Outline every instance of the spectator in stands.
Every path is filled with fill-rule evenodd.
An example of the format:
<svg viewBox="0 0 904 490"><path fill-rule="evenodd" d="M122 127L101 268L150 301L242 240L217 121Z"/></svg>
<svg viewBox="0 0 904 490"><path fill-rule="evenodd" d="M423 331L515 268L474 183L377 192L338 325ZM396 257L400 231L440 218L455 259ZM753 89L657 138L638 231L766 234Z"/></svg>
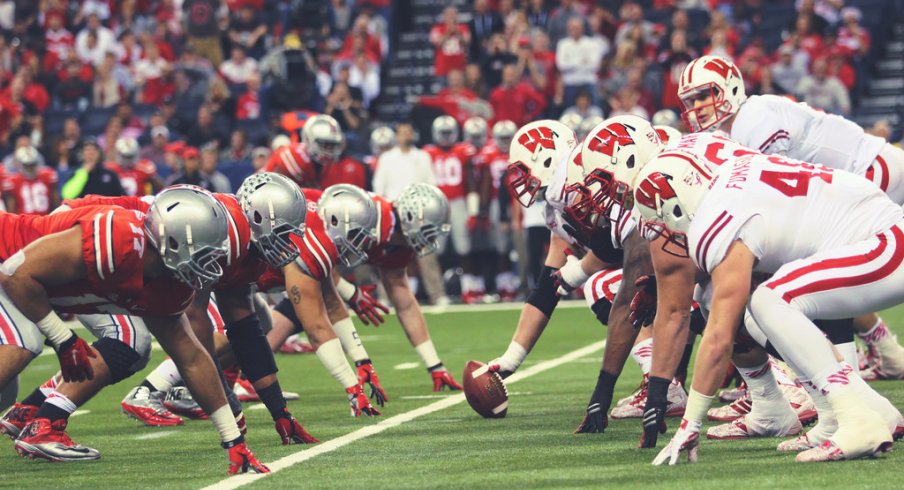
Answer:
<svg viewBox="0 0 904 490"><path fill-rule="evenodd" d="M622 21L615 35L614 44L618 46L627 39L632 36L639 36L642 43L647 44L653 43L656 37L654 24L644 19L642 7L637 3L633 1L628 1L623 4L620 10L620 17ZM646 49L644 45L637 45L639 53Z"/></svg>
<svg viewBox="0 0 904 490"><path fill-rule="evenodd" d="M103 153L101 148L95 140L90 139L85 141L78 157L80 165L73 175L63 186L61 195L63 199L72 199L91 194L107 196L120 196L125 194L118 175L103 164Z"/></svg>
<svg viewBox="0 0 904 490"><path fill-rule="evenodd" d="M137 100L142 103L152 105L160 104L166 92L166 83L165 78L171 71L171 67L168 61L161 57L158 47L155 43L148 43L144 45L145 57L134 64L134 76L136 88L138 92Z"/></svg>
<svg viewBox="0 0 904 490"><path fill-rule="evenodd" d="M118 104L124 94L118 80L114 77L113 70L113 66L115 62L111 57L106 57L104 61L98 66L93 86L92 104L96 107L111 107Z"/></svg>
<svg viewBox="0 0 904 490"><path fill-rule="evenodd" d="M796 0L795 3L796 8L800 14L805 14L813 17L814 24L819 32L824 32L826 27L836 25L839 20L839 11L844 4L844 0Z"/></svg>
<svg viewBox="0 0 904 490"><path fill-rule="evenodd" d="M689 47L698 50L703 49L703 41L700 35L701 33L691 28L687 11L681 8L677 8L673 10L670 24L660 44L662 50L668 49L668 42L671 38L673 33L678 31L683 32Z"/></svg>
<svg viewBox="0 0 904 490"><path fill-rule="evenodd" d="M364 54L360 54L355 57L353 64L349 68L349 74L348 83L350 87L360 90L362 97L363 108L369 108L371 103L380 94L380 79L379 66L370 62Z"/></svg>
<svg viewBox="0 0 904 490"><path fill-rule="evenodd" d="M318 68L310 54L304 49L298 36L293 33L285 37L282 45L270 51L259 64L264 86L269 86L270 99L269 104L274 107L281 107L287 109L294 109L304 107L319 109L322 100L317 90L317 78Z"/></svg>
<svg viewBox="0 0 904 490"><path fill-rule="evenodd" d="M165 126L152 126L150 131L151 143L142 148L139 155L141 160L148 160L152 162L158 167L162 167L164 163L165 148L168 143L170 135L169 129Z"/></svg>
<svg viewBox="0 0 904 490"><path fill-rule="evenodd" d="M584 14L578 1L574 0L562 0L558 8L554 9L550 15L547 24L547 31L549 34L551 45L557 45L559 41L568 35L567 28L569 21L573 19L580 19L583 23Z"/></svg>
<svg viewBox="0 0 904 490"><path fill-rule="evenodd" d="M353 59L355 55L360 52L364 52L370 61L379 64L382 59L383 51L380 39L372 34L369 27L369 17L365 15L359 15L355 20L351 31L346 37L344 41L343 46L337 58L349 60Z"/></svg>
<svg viewBox="0 0 904 490"><path fill-rule="evenodd" d="M547 102L544 96L530 85L519 81L516 65L506 65L503 71L503 79L501 85L493 90L490 95L489 101L494 111L494 120L513 120L517 126L523 125L539 116L545 110Z"/></svg>
<svg viewBox="0 0 904 490"><path fill-rule="evenodd" d="M546 31L550 16L549 8L544 0L529 0L525 8L528 24L532 27L541 30Z"/></svg>
<svg viewBox="0 0 904 490"><path fill-rule="evenodd" d="M200 170L202 177L210 183L210 191L221 193L232 193L232 187L228 178L222 173L218 171L219 155L219 151L215 143L209 143L201 149L201 157Z"/></svg>
<svg viewBox="0 0 904 490"><path fill-rule="evenodd" d="M538 63L529 38L524 37L520 40L517 52L517 61L516 65L518 72L518 78L525 82L529 83L536 89L542 93L546 92L549 72L546 65Z"/></svg>
<svg viewBox="0 0 904 490"><path fill-rule="evenodd" d="M226 142L226 137L218 127L214 123L214 118L210 105L204 104L198 110L197 120L188 132L186 138L187 144L194 147L202 146L210 142L215 141L222 144Z"/></svg>
<svg viewBox="0 0 904 490"><path fill-rule="evenodd" d="M729 42L726 33L724 29L714 30L711 36L710 42L703 51L703 55L711 55L718 56L732 60L734 57L734 48Z"/></svg>
<svg viewBox="0 0 904 490"><path fill-rule="evenodd" d="M488 43L488 48L480 67L481 75L488 87L494 87L500 85L502 78L502 71L506 65L517 63L517 57L509 49L503 34L493 34Z"/></svg>
<svg viewBox="0 0 904 490"><path fill-rule="evenodd" d="M269 159L270 155L270 150L265 147L256 147L252 152L252 166L255 171L258 171L266 165Z"/></svg>
<svg viewBox="0 0 904 490"><path fill-rule="evenodd" d="M221 19L224 18L225 6L218 0L183 0L182 7L186 24L185 28L188 43L192 48L194 52L209 60L213 66L220 66L223 60L223 56L220 44L220 33Z"/></svg>
<svg viewBox="0 0 904 490"><path fill-rule="evenodd" d="M70 51L74 49L75 43L75 39L71 32L66 29L63 14L57 13L47 13L46 18L45 42L48 52L54 54L58 60L68 59Z"/></svg>
<svg viewBox="0 0 904 490"><path fill-rule="evenodd" d="M179 172L173 174L168 181L167 185L187 184L201 187L210 191L214 191L212 183L206 179L200 168L200 154L197 148L193 146L187 146L182 152L181 157L177 160L180 166Z"/></svg>
<svg viewBox="0 0 904 490"><path fill-rule="evenodd" d="M355 99L351 96L348 84L344 82L336 82L326 100L326 106L323 113L334 117L343 131L357 131L366 121L366 113L361 102Z"/></svg>
<svg viewBox="0 0 904 490"><path fill-rule="evenodd" d="M480 65L475 63L470 63L465 67L464 76L464 88L474 93L477 97L486 98L489 88L486 82Z"/></svg>
<svg viewBox="0 0 904 490"><path fill-rule="evenodd" d="M816 108L840 115L847 115L850 111L850 101L848 92L838 78L828 75L828 64L824 58L814 60L812 67L812 73L802 79L797 88L797 95L803 101Z"/></svg>
<svg viewBox="0 0 904 490"><path fill-rule="evenodd" d="M640 99L640 95L636 90L631 87L626 85L613 97L609 101L611 108L610 117L619 115L628 114L635 115L645 119L649 119L649 114L647 110L639 104Z"/></svg>
<svg viewBox="0 0 904 490"><path fill-rule="evenodd" d="M599 107L592 104L592 98L589 92L585 90L580 90L575 97L575 104L572 106L565 109L564 114L574 113L579 115L583 119L594 116L602 117L604 116L603 112Z"/></svg>
<svg viewBox="0 0 904 490"><path fill-rule="evenodd" d="M97 32L89 31L86 37L85 45L80 46L77 50L77 55L80 61L95 67L100 64L106 52L101 47L98 42Z"/></svg>
<svg viewBox="0 0 904 490"><path fill-rule="evenodd" d="M431 28L430 39L436 50L435 56L434 75L444 79L450 69L463 69L466 63L466 51L471 41L470 32L467 25L458 23L458 11L456 7L450 6L443 9L442 22Z"/></svg>
<svg viewBox="0 0 904 490"><path fill-rule="evenodd" d="M228 37L233 46L241 46L246 50L249 56L258 59L264 54L264 37L267 32L267 28L263 21L255 15L254 9L249 5L244 5L239 8L237 15L234 16L228 31Z"/></svg>
<svg viewBox="0 0 904 490"><path fill-rule="evenodd" d="M854 69L849 62L845 54L845 50L836 45L829 49L827 58L829 75L838 78L849 92L853 90L857 81L857 75Z"/></svg>
<svg viewBox="0 0 904 490"><path fill-rule="evenodd" d="M139 117L134 114L132 106L128 101L122 100L116 107L116 116L120 118L127 136L137 139L143 131L145 126L144 122Z"/></svg>
<svg viewBox="0 0 904 490"><path fill-rule="evenodd" d="M471 19L468 24L471 40L470 46L470 59L474 60L479 59L482 54L486 49L488 40L492 34L502 32L504 28L503 21L499 14L491 9L489 0L475 0L474 5L474 11Z"/></svg>
<svg viewBox="0 0 904 490"><path fill-rule="evenodd" d="M260 89L260 78L257 74L253 74L248 80L246 86L246 90L237 98L235 117L238 120L259 120L262 116L261 110Z"/></svg>
<svg viewBox="0 0 904 490"><path fill-rule="evenodd" d="M96 12L87 13L87 18L86 27L79 32L75 40L75 48L79 58L85 61L90 60L92 64L97 65L102 61L103 56L106 52L115 50L116 43L116 39L112 31L101 24L101 20Z"/></svg>
<svg viewBox="0 0 904 490"><path fill-rule="evenodd" d="M821 32L814 27L814 15L800 13L795 20L795 29L789 34L787 42L806 52L811 61L820 55L824 46L823 40Z"/></svg>
<svg viewBox="0 0 904 490"><path fill-rule="evenodd" d="M222 152L222 158L227 161L238 161L245 160L250 158L252 149L250 144L248 142L246 133L240 129L236 129L231 133L230 140L230 145Z"/></svg>
<svg viewBox="0 0 904 490"><path fill-rule="evenodd" d="M76 60L71 60L67 63L63 80L56 86L55 95L57 100L61 108L68 109L87 106L91 96L92 89L91 84L84 80L81 76L81 64Z"/></svg>
<svg viewBox="0 0 904 490"><path fill-rule="evenodd" d="M209 81L208 91L205 100L206 104L214 115L218 114L226 117L232 120L237 112L236 105L237 101L223 79L219 77L215 77Z"/></svg>
<svg viewBox="0 0 904 490"><path fill-rule="evenodd" d="M87 17L90 21L90 16L94 15L102 21L109 20L111 12L109 2L105 0L85 0L81 3L81 7L73 21L73 24L78 25L82 23Z"/></svg>
<svg viewBox="0 0 904 490"><path fill-rule="evenodd" d="M122 136L123 130L123 125L122 121L119 117L114 115L107 120L103 135L97 138L97 142L104 152L112 157L114 154L114 146L116 141Z"/></svg>
<svg viewBox="0 0 904 490"><path fill-rule="evenodd" d="M794 49L788 45L783 45L778 50L778 60L771 65L770 68L775 86L784 93L791 94L795 93L800 82L807 73L805 64L797 62L794 57Z"/></svg>
<svg viewBox="0 0 904 490"><path fill-rule="evenodd" d="M567 31L569 36L559 41L556 50L556 65L561 75L564 91L564 104L568 106L572 105L578 91L587 90L596 102L597 94L596 85L598 81L598 73L603 55L600 51L601 46L591 38L585 35L582 19L573 18L568 22Z"/></svg>
<svg viewBox="0 0 904 490"><path fill-rule="evenodd" d="M663 80L664 84L661 103L662 108L678 110L682 110L683 106L677 96L678 86L680 77L688 63L697 57L696 52L692 51L687 44L683 31L677 31L672 34L670 45L670 49L660 54L659 61L663 75Z"/></svg>
<svg viewBox="0 0 904 490"><path fill-rule="evenodd" d="M118 62L124 65L132 66L143 57L143 50L140 44L138 43L136 35L131 31L124 31L118 38L119 42L116 48L115 53Z"/></svg>
<svg viewBox="0 0 904 490"><path fill-rule="evenodd" d="M847 50L848 54L856 59L861 58L867 54L871 45L871 38L869 32L864 29L859 23L862 16L860 10L855 7L846 7L841 10L842 24L837 33L837 44Z"/></svg>
<svg viewBox="0 0 904 490"><path fill-rule="evenodd" d="M50 146L51 150L48 155L50 164L60 170L64 170L78 165L77 155L81 150L82 146L81 131L77 118L73 117L69 117L64 122L62 135L56 138L55 142Z"/></svg>
<svg viewBox="0 0 904 490"><path fill-rule="evenodd" d="M118 3L118 11L115 16L110 22L110 26L116 36L120 36L123 33L129 31L139 34L151 30L152 18L148 15L140 15L137 11L137 0L123 0Z"/></svg>
<svg viewBox="0 0 904 490"><path fill-rule="evenodd" d="M228 83L235 85L245 84L251 76L258 73L258 64L256 60L248 56L244 47L239 45L233 45L231 52L231 57L220 65L219 71Z"/></svg>

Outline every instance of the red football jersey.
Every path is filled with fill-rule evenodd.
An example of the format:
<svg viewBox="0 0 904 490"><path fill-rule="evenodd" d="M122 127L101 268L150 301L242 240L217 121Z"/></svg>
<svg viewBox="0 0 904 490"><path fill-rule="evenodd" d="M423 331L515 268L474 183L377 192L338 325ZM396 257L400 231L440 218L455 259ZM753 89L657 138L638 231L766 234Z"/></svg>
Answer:
<svg viewBox="0 0 904 490"><path fill-rule="evenodd" d="M508 167L508 155L500 150L495 144L491 142L485 145L472 161L476 171L478 169L487 171L491 179L492 184L491 191L491 196L494 200L497 196L501 185L501 181Z"/></svg>
<svg viewBox="0 0 904 490"><path fill-rule="evenodd" d="M121 313L142 316L161 316L177 314L183 311L193 299L193 289L168 275L155 278L145 278L144 271L145 235L143 229L143 213L114 206L87 206L47 216L24 215L0 213L0 228L4 236L0 243L0 260L5 261L12 255L40 237L78 227L82 233L82 255L86 268L86 278L71 283L47 288L50 301L56 311L72 313Z"/></svg>
<svg viewBox="0 0 904 490"><path fill-rule="evenodd" d="M445 149L435 145L428 145L423 148L431 157L437 185L449 200L464 198L467 192L466 171L474 154L473 146L466 143L457 143L450 148Z"/></svg>
<svg viewBox="0 0 904 490"><path fill-rule="evenodd" d="M317 203L323 192L313 189L303 189L308 208L306 219L306 226L305 233L300 237L293 235L292 239L299 248L300 254L297 263L306 274L317 280L321 280L330 277L332 269L339 262L339 254L336 247L326 233L324 225L317 211Z"/></svg>
<svg viewBox="0 0 904 490"><path fill-rule="evenodd" d="M375 266L385 268L397 268L406 267L414 258L416 254L410 246L389 243L397 225L396 218L391 201L376 195L372 196L380 209L378 228L377 244L368 251L368 263Z"/></svg>
<svg viewBox="0 0 904 490"><path fill-rule="evenodd" d="M312 160L305 150L303 145L298 145L294 147L290 145L286 145L274 151L267 163L260 171L263 172L274 172L287 176L302 188L307 187L319 187L320 183L316 168Z"/></svg>
<svg viewBox="0 0 904 490"><path fill-rule="evenodd" d="M115 162L109 162L106 164L107 168L116 173L119 177L123 188L127 196L140 196L153 194L149 180L157 174L156 166L150 160L139 160L132 168L126 168Z"/></svg>
<svg viewBox="0 0 904 490"><path fill-rule="evenodd" d="M326 165L323 168L320 180L320 184L324 189L332 185L343 183L355 185L365 189L370 188L371 184L372 174L370 168L363 163L347 156L337 162Z"/></svg>
<svg viewBox="0 0 904 490"><path fill-rule="evenodd" d="M51 210L51 197L58 184L58 176L55 170L46 167L38 169L35 178L28 178L20 172L9 175L3 180L3 195L13 195L16 203L16 210L18 214L41 215L48 214Z"/></svg>

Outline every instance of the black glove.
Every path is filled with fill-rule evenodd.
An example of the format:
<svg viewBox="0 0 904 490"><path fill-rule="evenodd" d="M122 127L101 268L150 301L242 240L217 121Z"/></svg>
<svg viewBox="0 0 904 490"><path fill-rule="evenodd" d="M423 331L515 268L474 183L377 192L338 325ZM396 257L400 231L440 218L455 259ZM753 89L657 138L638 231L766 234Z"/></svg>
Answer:
<svg viewBox="0 0 904 490"><path fill-rule="evenodd" d="M603 433L608 424L608 420L607 413L612 401L615 383L617 377L601 370L598 378L596 387L586 410L584 418L574 433Z"/></svg>
<svg viewBox="0 0 904 490"><path fill-rule="evenodd" d="M647 395L642 421L643 427L643 434L638 448L656 448L657 440L659 434L665 434L667 427L665 422L665 418L667 407L667 400L668 388L671 382L663 378L650 376L649 381Z"/></svg>

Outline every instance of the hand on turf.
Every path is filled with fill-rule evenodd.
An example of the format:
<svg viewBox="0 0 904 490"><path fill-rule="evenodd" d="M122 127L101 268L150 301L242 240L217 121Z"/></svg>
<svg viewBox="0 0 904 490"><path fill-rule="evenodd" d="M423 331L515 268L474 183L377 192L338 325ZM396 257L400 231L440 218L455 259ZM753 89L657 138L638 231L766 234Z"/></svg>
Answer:
<svg viewBox="0 0 904 490"><path fill-rule="evenodd" d="M370 398L374 398L377 405L383 407L388 398L381 385L372 363L367 362L357 367L357 373L359 384L363 386L366 384L371 388Z"/></svg>
<svg viewBox="0 0 904 490"><path fill-rule="evenodd" d="M346 389L351 410L351 416L358 417L362 415L373 416L378 416L382 414L379 411L371 405L369 399L364 393L361 385L357 385Z"/></svg>
<svg viewBox="0 0 904 490"><path fill-rule="evenodd" d="M574 434L589 433L602 433L608 425L608 418L600 403L593 400L592 399L586 410L585 415L581 423L574 432Z"/></svg>
<svg viewBox="0 0 904 490"><path fill-rule="evenodd" d="M661 465L667 463L674 466L678 461L682 452L687 452L688 462L695 463L698 458L697 454L699 445L699 432L702 425L700 422L689 421L686 419L682 419L680 426L670 442L656 457L651 464L656 465Z"/></svg>
<svg viewBox="0 0 904 490"><path fill-rule="evenodd" d="M439 392L447 388L451 391L459 391L464 389L452 376L449 372L444 370L445 371L436 371L431 373L433 381L433 392Z"/></svg>
<svg viewBox="0 0 904 490"><path fill-rule="evenodd" d="M371 325L378 326L385 321L383 315L389 313L389 308L377 299L373 294L377 286L374 284L356 287L354 295L348 301L349 306L352 308L365 325Z"/></svg>
<svg viewBox="0 0 904 490"><path fill-rule="evenodd" d="M559 296L566 296L579 287L587 280L587 274L583 271L580 260L568 251L566 251L566 264L551 274Z"/></svg>
<svg viewBox="0 0 904 490"><path fill-rule="evenodd" d="M642 419L643 427L643 434L638 448L655 448L657 444L658 435L666 433L667 427L665 421L666 406L652 406L648 397Z"/></svg>
<svg viewBox="0 0 904 490"><path fill-rule="evenodd" d="M282 440L282 445L297 444L310 444L320 442L316 438L309 434L293 416L287 410L283 408L284 412L283 416L275 420L275 427Z"/></svg>
<svg viewBox="0 0 904 490"><path fill-rule="evenodd" d="M64 380L70 382L78 382L93 379L94 375L93 368L89 358L96 358L97 354L93 350L88 343L73 333L72 337L61 343L56 350L59 359L62 375Z"/></svg>
<svg viewBox="0 0 904 490"><path fill-rule="evenodd" d="M245 473L251 470L257 473L270 473L269 468L258 461L254 454L247 446L243 437L235 441L225 444L229 463L228 475L234 475L240 472Z"/></svg>
<svg viewBox="0 0 904 490"><path fill-rule="evenodd" d="M645 275L640 277L634 282L638 289L632 299L630 305L629 321L631 321L635 329L652 324L656 313L657 296L656 279L654 275Z"/></svg>

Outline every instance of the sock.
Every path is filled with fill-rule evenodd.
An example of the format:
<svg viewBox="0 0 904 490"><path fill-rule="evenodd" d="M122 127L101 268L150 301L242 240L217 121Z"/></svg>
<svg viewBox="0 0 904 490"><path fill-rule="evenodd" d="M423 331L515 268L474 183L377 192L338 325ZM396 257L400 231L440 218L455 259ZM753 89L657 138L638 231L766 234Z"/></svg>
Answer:
<svg viewBox="0 0 904 490"><path fill-rule="evenodd" d="M356 362L361 361L369 357L361 342L352 320L350 317L333 323L333 329L338 338L341 343L342 349Z"/></svg>
<svg viewBox="0 0 904 490"><path fill-rule="evenodd" d="M438 370L440 369L434 369L438 366L442 367L442 363L437 353L431 340L428 340L415 347L415 350L420 357L425 367L430 371ZM445 371L445 368L441 369Z"/></svg>
<svg viewBox="0 0 904 490"><path fill-rule="evenodd" d="M43 390L43 386L36 389L24 399L21 403L25 405L36 406L40 407L43 404L47 397Z"/></svg>
<svg viewBox="0 0 904 490"><path fill-rule="evenodd" d="M528 352L526 349L516 342L512 341L506 351L500 358L500 363L502 370L515 372L527 356Z"/></svg>
<svg viewBox="0 0 904 490"><path fill-rule="evenodd" d="M778 360L772 356L769 356L769 364L770 364L772 373L779 385L784 385L797 386L798 383L790 377L788 372L780 365Z"/></svg>
<svg viewBox="0 0 904 490"><path fill-rule="evenodd" d="M840 344L835 344L835 347L841 355L845 363L852 369L854 374L859 374L858 363L858 357L855 342L852 341Z"/></svg>
<svg viewBox="0 0 904 490"><path fill-rule="evenodd" d="M338 339L332 339L320 345L316 352L318 358L329 373L345 388L359 385L356 375L349 365L345 357L341 344Z"/></svg>
<svg viewBox="0 0 904 490"><path fill-rule="evenodd" d="M143 386L148 386L153 391L160 391L167 392L175 385L180 382L182 378L174 362L171 358L167 358L145 378L145 382L142 383Z"/></svg>
<svg viewBox="0 0 904 490"><path fill-rule="evenodd" d="M66 396L55 391L49 395L44 403L40 407L34 418L46 418L53 422L57 420L67 419L78 407Z"/></svg>
<svg viewBox="0 0 904 490"><path fill-rule="evenodd" d="M818 445L832 435L837 429L837 421L831 406L826 397L820 391L816 389L812 382L804 378L799 378L800 383L812 398L818 414L817 424L806 433L810 442Z"/></svg>
<svg viewBox="0 0 904 490"><path fill-rule="evenodd" d="M285 416L286 412L286 402L283 396L278 380L264 388L255 388L261 401L266 407L274 421Z"/></svg>
<svg viewBox="0 0 904 490"><path fill-rule="evenodd" d="M876 323L865 333L857 333L858 337L869 346L870 345L875 345L880 340L890 335L890 333L886 325L882 319L878 318Z"/></svg>
<svg viewBox="0 0 904 490"><path fill-rule="evenodd" d="M637 343L631 348L631 356L639 366L644 375L649 375L651 367L653 347L653 338L649 338Z"/></svg>
<svg viewBox="0 0 904 490"><path fill-rule="evenodd" d="M761 414L775 414L781 412L793 412L788 402L781 391L773 374L771 365L768 361L758 366L752 367L736 367L747 384L753 405L753 410Z"/></svg>
<svg viewBox="0 0 904 490"><path fill-rule="evenodd" d="M819 391L828 397L834 392L841 390L850 384L849 375L851 372L851 367L836 363L835 365L818 373L812 378L812 382Z"/></svg>
<svg viewBox="0 0 904 490"><path fill-rule="evenodd" d="M56 390L59 380L56 376L50 378L43 384L38 388L43 394L45 398L51 394L52 392Z"/></svg>

